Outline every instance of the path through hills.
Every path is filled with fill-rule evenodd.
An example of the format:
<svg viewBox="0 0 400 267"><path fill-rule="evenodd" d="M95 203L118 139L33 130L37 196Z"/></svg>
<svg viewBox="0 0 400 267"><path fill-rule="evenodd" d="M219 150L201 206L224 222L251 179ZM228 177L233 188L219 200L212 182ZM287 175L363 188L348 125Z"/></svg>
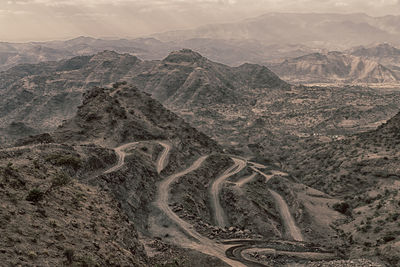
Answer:
<svg viewBox="0 0 400 267"><path fill-rule="evenodd" d="M118 147L114 149L118 157L118 161L117 164L104 172L106 174L116 171L124 165L125 161L126 152L124 150L135 145L139 143L140 142L131 142Z"/></svg>
<svg viewBox="0 0 400 267"><path fill-rule="evenodd" d="M164 147L164 149L158 158L157 163L157 170L158 174L160 174L162 170L166 167L167 163L166 160L168 156L171 149L171 145L165 142L158 142L160 145Z"/></svg>
<svg viewBox="0 0 400 267"><path fill-rule="evenodd" d="M245 266L241 263L228 258L225 254L226 246L217 243L203 236L193 229L192 225L182 219L176 214L172 210L169 206L169 198L170 186L175 182L181 177L189 173L198 169L208 156L203 156L198 159L188 168L178 173L172 175L164 179L159 185L156 199L155 203L158 208L167 216L181 228L186 234L197 241L193 241L192 247L197 250L201 252L218 258L232 266L240 267Z"/></svg>
<svg viewBox="0 0 400 267"><path fill-rule="evenodd" d="M225 216L224 211L220 203L220 199L219 196L221 188L222 185L225 180L239 172L244 168L246 167L246 161L241 159L236 158L232 158L233 162L234 160L234 165L233 165L229 168L219 177L212 184L210 193L211 195L211 202L212 202L215 214L215 220L218 226L222 227L226 227Z"/></svg>

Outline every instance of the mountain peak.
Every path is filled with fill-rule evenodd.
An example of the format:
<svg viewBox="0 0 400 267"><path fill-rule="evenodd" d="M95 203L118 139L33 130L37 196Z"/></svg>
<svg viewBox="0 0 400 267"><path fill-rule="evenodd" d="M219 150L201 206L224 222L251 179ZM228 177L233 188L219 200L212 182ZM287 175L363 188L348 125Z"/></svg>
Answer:
<svg viewBox="0 0 400 267"><path fill-rule="evenodd" d="M124 57L130 57L139 60L137 57L126 53L124 54L120 54L114 51L109 50L105 50L103 51L98 53L92 57L91 61L98 61L113 60L117 60Z"/></svg>
<svg viewBox="0 0 400 267"><path fill-rule="evenodd" d="M182 50L172 52L162 61L164 62L177 63L194 63L200 61L204 59L205 58L198 53L192 50L188 49L180 49Z"/></svg>

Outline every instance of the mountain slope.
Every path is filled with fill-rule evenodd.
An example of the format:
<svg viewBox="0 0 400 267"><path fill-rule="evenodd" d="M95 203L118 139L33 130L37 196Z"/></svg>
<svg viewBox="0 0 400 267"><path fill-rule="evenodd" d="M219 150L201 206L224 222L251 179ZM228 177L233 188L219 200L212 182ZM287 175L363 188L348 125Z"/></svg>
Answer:
<svg viewBox="0 0 400 267"><path fill-rule="evenodd" d="M8 264L40 264L94 266L100 265L123 266L156 266L160 264L180 264L189 262L194 266L227 266L219 260L196 251L179 247L163 240L149 232L149 216L154 211L161 213L151 204L154 200L158 183L166 174L176 172L201 155L222 152L218 144L186 123L147 94L121 83L115 85L113 89L93 88L84 93L82 104L74 117L66 121L53 133L30 137L20 141L23 146L0 149L0 157L3 163L0 167L0 194L2 209L0 220L6 224L1 230L2 248L1 259ZM168 149L160 164L158 157L161 153L160 140ZM148 257L143 246L152 251ZM138 230L147 238L138 238ZM207 168L204 172L205 178L209 177ZM170 223L163 219L162 224Z"/></svg>
<svg viewBox="0 0 400 267"><path fill-rule="evenodd" d="M323 144L314 142L310 140L304 142L302 148L295 152L288 153L285 162L286 169L300 181L305 184L313 187L333 196L340 198L342 202L337 204L335 209L347 215L348 219L337 223L338 230L347 240L347 247L351 255L368 256L376 255L391 266L396 266L400 263L399 252L399 238L400 226L398 222L399 216L398 212L400 197L398 193L400 186L399 151L400 137L399 133L400 125L400 112L375 130L352 136L342 140Z"/></svg>
<svg viewBox="0 0 400 267"><path fill-rule="evenodd" d="M374 61L353 56L338 52L330 52L326 54L317 53L286 60L279 64L271 66L271 69L284 79L292 82L315 83L397 83L400 79L394 71Z"/></svg>
<svg viewBox="0 0 400 267"><path fill-rule="evenodd" d="M365 59L372 60L381 64L393 70L396 74L400 74L400 49L392 45L387 43L383 43L375 46L357 47L348 51L351 54Z"/></svg>
<svg viewBox="0 0 400 267"><path fill-rule="evenodd" d="M233 68L210 61L199 54L190 50L182 50L172 53L162 61L142 61L134 56L107 51L102 52L93 56L82 56L57 62L41 63L37 65L20 65L0 73L0 128L6 129L12 123L23 123L28 127L41 131L52 130L64 120L72 117L81 101L81 97L87 88L94 86L110 86L118 81L126 81L151 94L157 99L166 104L176 107L207 104L212 99L217 102L234 103L242 100L243 89L247 86L265 88L288 88L287 84L266 68L255 65L249 65Z"/></svg>
<svg viewBox="0 0 400 267"><path fill-rule="evenodd" d="M194 105L203 105L209 103L211 99L217 103L235 103L242 99L243 89L247 87L256 88L283 89L288 88L287 84L281 80L273 73L266 68L257 65L245 64L241 66L232 68L222 64L215 63L188 49L184 49L172 53L153 68L148 73L139 75L133 79L133 83L143 90L150 93L157 99L168 105L175 107L182 107ZM142 79L145 74L146 81L142 82Z"/></svg>
<svg viewBox="0 0 400 267"><path fill-rule="evenodd" d="M78 107L77 115L61 125L53 134L56 141L61 142L85 142L97 143L114 147L121 144L137 141L154 140L170 140L179 143L182 147L199 148L211 148L218 150L217 143L187 124L185 121L163 107L160 103L153 99L148 95L130 86L120 85L114 89L114 92L104 89L96 87L90 90L83 95L82 105Z"/></svg>

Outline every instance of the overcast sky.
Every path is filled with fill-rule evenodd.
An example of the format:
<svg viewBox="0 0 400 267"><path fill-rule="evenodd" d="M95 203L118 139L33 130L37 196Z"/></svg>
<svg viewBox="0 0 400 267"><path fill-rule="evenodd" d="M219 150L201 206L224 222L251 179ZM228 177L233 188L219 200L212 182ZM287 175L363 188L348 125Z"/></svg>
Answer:
<svg viewBox="0 0 400 267"><path fill-rule="evenodd" d="M83 35L95 37L133 37L170 30L190 28L208 23L236 21L270 12L329 12L348 13L363 12L373 16L378 16L390 14L400 15L400 0L0 0L0 41L33 41L56 39L67 39Z"/></svg>

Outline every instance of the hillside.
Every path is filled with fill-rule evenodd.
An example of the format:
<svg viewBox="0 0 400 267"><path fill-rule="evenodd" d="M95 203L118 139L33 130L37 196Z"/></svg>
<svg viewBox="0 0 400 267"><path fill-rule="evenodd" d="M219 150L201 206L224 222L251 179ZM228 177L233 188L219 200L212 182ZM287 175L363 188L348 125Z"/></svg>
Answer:
<svg viewBox="0 0 400 267"><path fill-rule="evenodd" d="M211 150L219 151L217 143L187 124L183 119L166 109L158 102L145 93L141 92L136 88L122 84L116 84L111 94L111 89L104 89L96 87L83 94L82 105L78 107L77 114L72 118L58 127L53 134L55 140L60 143L71 142L87 143L87 142L100 144L115 147L119 145L135 141L158 140L169 140L172 142L177 142L183 147L198 148L199 152L206 152L201 149L208 148L207 153Z"/></svg>
<svg viewBox="0 0 400 267"><path fill-rule="evenodd" d="M0 220L3 226L0 231L1 252L0 259L5 266L20 265L49 265L58 266L75 264L79 266L108 265L116 265L147 266L149 261L144 251L143 245L139 242L136 228L121 209L117 201L108 193L100 190L96 187L81 183L77 178L93 174L93 169L104 168L113 163L115 157L111 151L94 146L90 147L75 147L64 145L52 144L30 147L9 149L0 151L1 164L0 171L0 196L1 204Z"/></svg>
<svg viewBox="0 0 400 267"><path fill-rule="evenodd" d="M356 83L398 83L400 79L394 71L380 64L373 60L368 59L345 54L340 52L329 52L326 54L316 53L286 60L282 63L270 66L272 70L285 80L296 83L343 83L347 84Z"/></svg>
<svg viewBox="0 0 400 267"><path fill-rule="evenodd" d="M395 72L398 76L400 73L400 49L390 44L386 43L382 43L374 46L368 46L364 47L364 46L354 48L348 51L350 53L355 56L357 56L365 59L372 60L381 64L389 68Z"/></svg>
<svg viewBox="0 0 400 267"><path fill-rule="evenodd" d="M163 61L143 61L131 55L105 51L95 55L33 65L20 65L2 73L0 82L4 87L2 94L10 102L4 102L5 122L26 108L27 119L36 123L56 121L54 132L31 136L46 129L29 127L29 121L15 122L5 129L16 138L21 136L20 129L30 136L18 140L15 147L0 149L3 164L1 168L0 192L5 204L0 218L7 226L0 235L5 238L4 261L11 264L43 263L48 258L52 264L167 266L243 266L247 264L282 266L295 264L335 266L338 262L352 266L384 266L361 258L397 264L396 255L398 230L395 209L397 198L398 115L378 130L359 135L352 135L375 127L398 111L400 92L352 86L342 87L309 87L288 85L266 67L250 64L232 67L213 62L193 51L185 49L171 53ZM20 224L13 219L16 214L29 223ZM11 244L20 240L19 250L11 249ZM74 114L66 117L59 109L64 108ZM37 230L36 224L45 224L43 233ZM181 115L184 119L165 108L163 104ZM382 228L382 221L388 222L387 230ZM198 128L217 140L212 140ZM53 97L59 100L51 105Z"/></svg>
<svg viewBox="0 0 400 267"><path fill-rule="evenodd" d="M242 257L240 253L230 257L228 251L236 248L235 244L223 244L225 239L250 240L257 243L250 248L262 251L265 246L279 249L280 256L267 262L282 264L313 260L307 253L312 252L320 259L332 259L343 258L333 253L342 244L340 240L325 245L324 233L334 234L333 230L314 221L315 229L304 234L312 243L292 238L292 232L284 227L287 219L296 224L293 218L281 216L281 205L286 205L281 187L268 184L263 175L242 181L243 177L256 170L253 164L232 155L225 155L216 143L187 124L148 95L120 82L111 89L94 88L87 91L75 116L62 124L54 133L30 137L19 141L21 146L0 150L4 162L14 162L2 167L0 192L5 204L0 218L8 223L2 234L6 244L11 244L11 240L28 240L20 245L24 252L3 248L4 260L13 264L50 261L55 264L117 265L152 266L156 265L179 266L188 264L192 266L239 266L250 261L254 263L266 262L254 255ZM8 214L15 215L17 208L19 217L32 218L33 224L20 224ZM331 221L342 216L330 208L324 208ZM217 184L223 179L231 179L229 183L218 188ZM225 227L217 218L220 211L223 215L226 209L226 215L221 217ZM45 224L40 231L35 228L36 223ZM214 193L220 207L213 204ZM268 163L268 167L275 172L276 166ZM43 251L43 243L50 247ZM292 184L292 178L284 174L289 180ZM294 257L285 258L286 253Z"/></svg>
<svg viewBox="0 0 400 267"><path fill-rule="evenodd" d="M195 105L202 105L209 102L211 98L222 103L235 103L242 99L242 90L248 86L257 86L269 88L285 88L289 86L266 68L255 65L246 65L235 68L213 62L190 50L183 50L172 53L162 61L142 61L134 56L107 51L102 52L93 56L82 56L56 62L41 63L37 65L20 65L0 73L0 127L6 133L13 133L8 130L12 123L24 124L24 128L33 130L18 133L18 138L35 132L40 132L52 130L64 120L72 117L80 104L82 95L86 89L95 86L110 86L118 81L126 81L151 94L157 99L164 103L179 107Z"/></svg>
<svg viewBox="0 0 400 267"><path fill-rule="evenodd" d="M1 259L8 264L41 264L91 266L107 265L118 266L152 266L160 264L175 264L179 266L186 262L192 262L196 266L227 266L219 260L196 251L178 246L172 242L166 242L149 233L147 220L155 208L150 204L154 201L157 184L161 179L160 172L172 173L200 155L220 152L219 146L209 138L191 127L148 95L128 86L119 83L112 89L93 88L87 91L75 116L65 122L53 133L30 137L19 141L20 146L0 150L2 160L0 176L0 193L2 209L0 220L6 225L1 229L2 247ZM158 157L162 150L161 141L165 142L171 149L160 168ZM123 144L124 150L116 149ZM138 231L143 238L138 238ZM148 250L152 251L148 257Z"/></svg>
<svg viewBox="0 0 400 267"><path fill-rule="evenodd" d="M400 114L398 114L374 130L341 140L324 144L316 143L311 140L305 140L302 146L296 152L292 151L283 157L285 168L301 182L341 199L342 203L335 207L348 216L347 220L337 222L337 229L347 240L347 247L352 255L365 256L375 255L388 262L390 266L396 266L400 263L399 252L399 240L400 226L398 222L399 216L398 211L400 200L398 192L400 186L398 161L400 156L399 145Z"/></svg>

